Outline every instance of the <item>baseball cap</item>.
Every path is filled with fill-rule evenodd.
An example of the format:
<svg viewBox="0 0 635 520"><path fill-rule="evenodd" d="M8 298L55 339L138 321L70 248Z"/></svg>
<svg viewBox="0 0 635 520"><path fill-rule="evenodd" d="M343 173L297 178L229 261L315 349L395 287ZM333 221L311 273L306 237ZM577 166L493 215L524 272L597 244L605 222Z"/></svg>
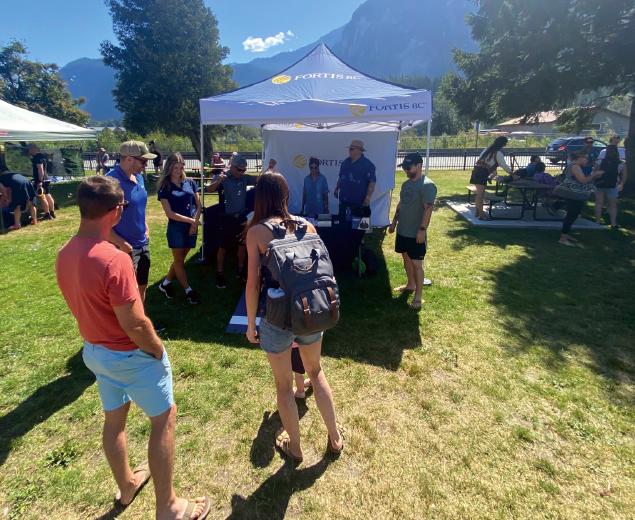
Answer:
<svg viewBox="0 0 635 520"><path fill-rule="evenodd" d="M247 160L242 156L238 154L232 156L231 162L231 166L233 166L241 168L246 168L247 166Z"/></svg>
<svg viewBox="0 0 635 520"><path fill-rule="evenodd" d="M157 157L155 154L149 152L149 150L147 146L144 142L131 140L126 142L122 143L120 147L120 154L122 157L126 156L137 157L135 158L153 159Z"/></svg>
<svg viewBox="0 0 635 520"><path fill-rule="evenodd" d="M419 164L423 164L423 158L419 153L415 152L414 153L410 153L405 156L404 161L400 165L404 171L407 171L414 166Z"/></svg>

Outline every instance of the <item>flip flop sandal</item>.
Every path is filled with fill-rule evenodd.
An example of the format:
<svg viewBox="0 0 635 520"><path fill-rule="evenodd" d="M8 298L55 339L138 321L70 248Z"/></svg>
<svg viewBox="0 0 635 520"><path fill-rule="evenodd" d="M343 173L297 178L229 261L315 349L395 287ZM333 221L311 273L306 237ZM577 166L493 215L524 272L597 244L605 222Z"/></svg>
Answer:
<svg viewBox="0 0 635 520"><path fill-rule="evenodd" d="M409 294L415 291L414 290L414 289L409 288L405 285L404 285L394 288L393 291L395 292L403 294Z"/></svg>
<svg viewBox="0 0 635 520"><path fill-rule="evenodd" d="M151 477L148 461L145 461L133 469L133 474L143 472L147 473L144 478L135 492L132 498L128 504L123 504L121 501L121 492L122 491L118 490L115 496L115 504L116 508L122 510L128 508L149 481Z"/></svg>
<svg viewBox="0 0 635 520"><path fill-rule="evenodd" d="M409 308L415 310L420 310L422 307L423 300L414 300L409 304Z"/></svg>
<svg viewBox="0 0 635 520"><path fill-rule="evenodd" d="M341 440L341 445L339 449L336 449L333 445L331 440L330 435L327 435L327 451L330 455L337 456L341 455L344 449L344 433L342 428L338 423L337 429L340 434Z"/></svg>
<svg viewBox="0 0 635 520"><path fill-rule="evenodd" d="M302 463L303 459L302 457L298 457L293 454L290 449L290 439L287 432L283 428L277 432L275 444L276 448L280 451L282 455L288 459L296 466Z"/></svg>
<svg viewBox="0 0 635 520"><path fill-rule="evenodd" d="M194 518L194 520L204 520L209 514L211 510L211 502L208 496L204 496L204 505L203 509L199 515ZM183 516L183 520L192 520L192 515L197 505L198 505L196 501L189 501Z"/></svg>

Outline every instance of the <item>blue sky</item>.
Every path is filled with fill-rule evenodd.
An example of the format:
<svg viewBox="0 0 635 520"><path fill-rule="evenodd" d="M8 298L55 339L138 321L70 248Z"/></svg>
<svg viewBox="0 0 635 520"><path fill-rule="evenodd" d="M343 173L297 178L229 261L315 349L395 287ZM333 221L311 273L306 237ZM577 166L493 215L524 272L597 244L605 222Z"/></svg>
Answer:
<svg viewBox="0 0 635 520"><path fill-rule="evenodd" d="M204 0L218 18L222 44L231 49L230 61L245 62L257 57L264 57L303 46L349 21L352 14L363 0L254 0ZM32 58L40 61L56 63L61 66L80 57L99 57L99 44L104 40L113 38L111 21L103 0L29 0L25 2L3 1L0 6L2 17L0 36L0 44L5 44L12 39L18 39L26 44Z"/></svg>

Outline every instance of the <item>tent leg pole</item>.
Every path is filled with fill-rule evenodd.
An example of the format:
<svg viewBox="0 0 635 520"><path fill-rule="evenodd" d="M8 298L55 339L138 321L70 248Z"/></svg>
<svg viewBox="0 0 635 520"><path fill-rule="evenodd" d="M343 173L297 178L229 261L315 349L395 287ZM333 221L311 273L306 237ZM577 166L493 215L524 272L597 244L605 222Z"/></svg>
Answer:
<svg viewBox="0 0 635 520"><path fill-rule="evenodd" d="M204 127L201 120L200 127L200 171L201 193L201 205L202 211L201 215L202 223L201 259L200 260L202 263L205 259L205 217L204 213L205 209L205 195L204 172Z"/></svg>
<svg viewBox="0 0 635 520"><path fill-rule="evenodd" d="M428 176L429 172L429 162L430 150L431 128L431 117L427 122L427 132L426 153L425 174L426 178Z"/></svg>

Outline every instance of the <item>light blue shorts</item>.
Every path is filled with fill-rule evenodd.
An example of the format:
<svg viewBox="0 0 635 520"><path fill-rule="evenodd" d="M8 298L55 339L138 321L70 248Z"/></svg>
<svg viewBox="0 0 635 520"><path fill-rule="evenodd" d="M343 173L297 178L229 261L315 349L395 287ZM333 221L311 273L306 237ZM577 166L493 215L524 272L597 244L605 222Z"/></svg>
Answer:
<svg viewBox="0 0 635 520"><path fill-rule="evenodd" d="M611 188L600 188L596 187L596 191L604 193L606 197L613 199L617 199L619 195L619 192L617 187Z"/></svg>
<svg viewBox="0 0 635 520"><path fill-rule="evenodd" d="M260 342L260 346L265 352L272 353L280 353L285 351L290 348L294 340L300 345L306 345L314 343L320 340L323 334L322 332L304 336L297 336L292 331L279 328L271 324L264 318L261 322L259 332Z"/></svg>
<svg viewBox="0 0 635 520"><path fill-rule="evenodd" d="M84 341L83 360L88 369L92 371L96 377L101 400L105 411L112 411L122 406L132 400L150 417L161 415L169 409L174 403L171 366L165 350L161 361L139 349L128 351L116 351Z"/></svg>

